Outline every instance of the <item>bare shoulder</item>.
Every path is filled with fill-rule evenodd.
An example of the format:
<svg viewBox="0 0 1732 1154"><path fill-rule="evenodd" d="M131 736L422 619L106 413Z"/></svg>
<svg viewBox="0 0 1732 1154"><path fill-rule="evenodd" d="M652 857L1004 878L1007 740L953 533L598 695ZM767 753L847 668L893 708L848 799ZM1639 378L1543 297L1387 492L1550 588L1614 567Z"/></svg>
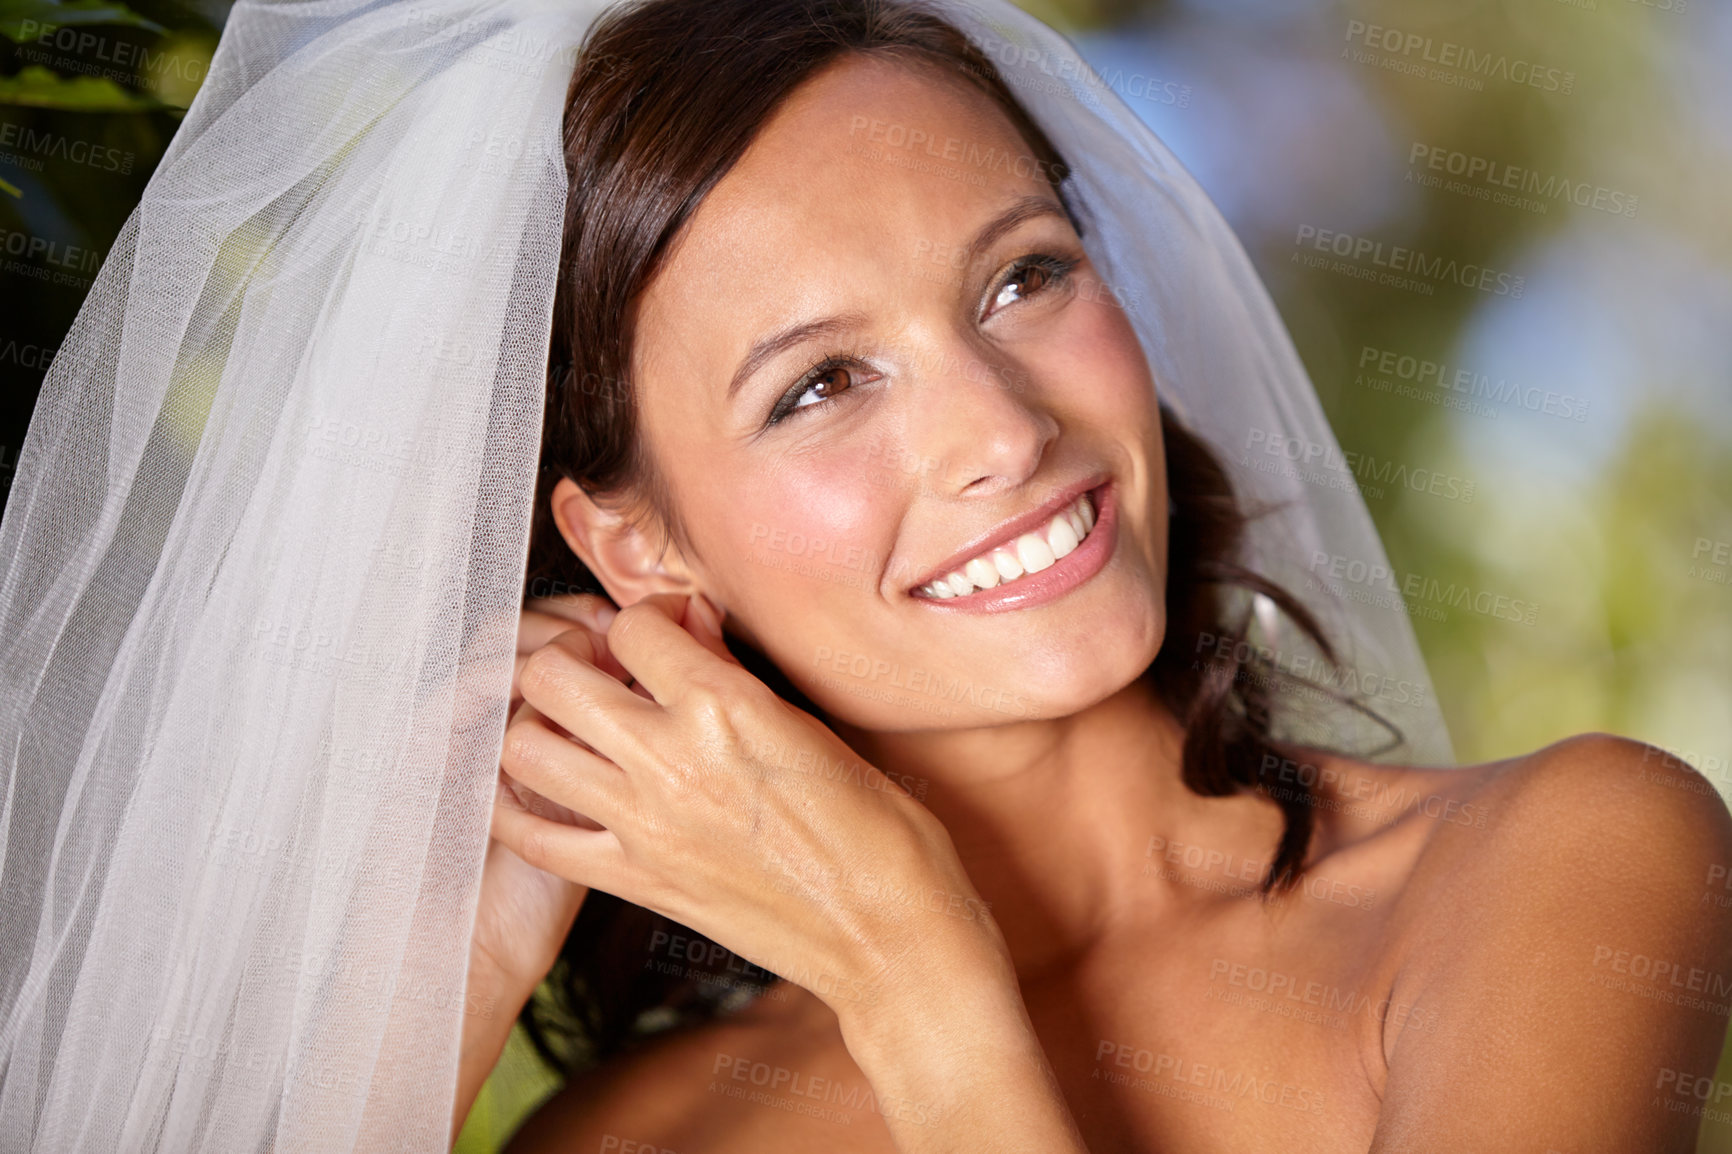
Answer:
<svg viewBox="0 0 1732 1154"><path fill-rule="evenodd" d="M872 1141L877 1136L888 1142L888 1131L873 1111L870 1090L844 1049L838 1053L822 1015L829 1011L804 991L780 981L750 1006L737 1013L654 1040L571 1083L534 1114L508 1146L509 1154L574 1154L605 1149L660 1154L755 1152L770 1149L824 1149L844 1152L889 1149Z"/></svg>
<svg viewBox="0 0 1732 1154"><path fill-rule="evenodd" d="M1561 1149L1689 1149L1696 1122L1685 1099L1669 1108L1667 1095L1712 1073L1732 1008L1732 910L1716 901L1715 884L1732 864L1732 816L1710 784L1654 746L1592 733L1555 743L1528 755L1460 772L1477 820L1428 828L1401 896L1393 929L1402 954L1392 996L1422 1009L1428 1029L1392 1031L1385 1038L1388 1083L1377 1151L1410 1149L1421 1133L1469 1144L1511 1140L1510 1118L1536 1128L1520 1136ZM1497 1081L1463 1075L1468 1069L1511 1071ZM1532 1104L1552 1100L1558 1109L1534 1112Z"/></svg>
<svg viewBox="0 0 1732 1154"><path fill-rule="evenodd" d="M1434 912L1453 896L1483 909L1500 895L1523 895L1530 909L1539 897L1592 909L1681 887L1695 896L1690 909L1670 911L1697 919L1701 885L1732 857L1732 815L1711 784L1687 764L1645 743L1604 734L1583 734L1507 760L1446 769L1371 764L1331 754L1281 765L1274 788L1303 786L1316 791L1321 848L1338 857L1373 856L1400 873L1403 901L1417 910Z"/></svg>
<svg viewBox="0 0 1732 1154"><path fill-rule="evenodd" d="M1701 893L1713 867L1732 859L1732 817L1712 785L1687 765L1651 745L1604 734L1586 734L1560 741L1523 757L1442 774L1463 774L1462 807L1472 807L1472 821L1440 821L1416 863L1412 899L1432 903L1453 898L1489 913L1492 906L1516 904L1506 917L1541 917L1568 910L1584 931L1606 922L1650 924L1668 918L1703 926Z"/></svg>

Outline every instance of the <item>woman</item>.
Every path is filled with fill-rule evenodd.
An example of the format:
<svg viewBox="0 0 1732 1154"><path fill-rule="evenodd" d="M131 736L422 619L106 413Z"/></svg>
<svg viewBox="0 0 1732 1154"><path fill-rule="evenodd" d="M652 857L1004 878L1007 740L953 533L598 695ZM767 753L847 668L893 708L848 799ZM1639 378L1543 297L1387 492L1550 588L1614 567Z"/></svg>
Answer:
<svg viewBox="0 0 1732 1154"><path fill-rule="evenodd" d="M556 1058L610 1060L545 1108L520 1137L523 1149L1684 1149L1724 1022L1728 927L1700 891L1731 856L1724 813L1697 806L1651 749L1585 737L1506 763L1448 771L1372 764L1391 721L1416 763L1449 762L1403 616L1329 601L1303 579L1382 557L1299 366L1240 250L1194 184L1053 34L1004 3L935 7L964 36L900 4L657 2L613 16L575 53L602 6L555 0L238 3L208 77L49 371L0 531L0 1147L25 1150L433 1150L445 1144L534 989L549 974L564 1004L527 1012ZM534 510L532 597L583 577L608 596L522 603ZM506 726L516 639L522 702Z"/></svg>
<svg viewBox="0 0 1732 1154"><path fill-rule="evenodd" d="M1690 1150L1696 1118L1656 1103L1656 1085L1712 1071L1726 1020L1709 1010L1657 1007L1611 978L1621 950L1729 973L1732 926L1700 905L1704 870L1732 854L1727 816L1640 780L1654 750L1588 735L1506 762L1449 770L1384 765L1273 740L1267 715L1286 704L1236 669L1197 664L1198 639L1229 628L1219 586L1233 577L1311 622L1282 592L1229 569L1239 529L1210 452L1156 406L1163 389L1066 203L1065 162L960 32L903 5L838 2L740 6L651 0L599 25L572 81L565 138L574 184L554 345L572 359L552 384L531 572L543 588L599 587L608 596L532 602L524 620L521 706L508 728L487 887L471 979L504 1005L522 1008L564 945L567 978L606 963L692 975L692 957L776 981L746 1009L633 1045L555 1097L511 1149L870 1150ZM1028 160L971 183L862 145L896 131ZM504 1019L471 1023L458 1120L504 1041ZM587 885L668 915L634 927L616 906L566 939ZM926 710L924 674L974 678L983 692ZM686 140L657 116L701 83L713 102L681 114ZM822 712L834 737L735 660L730 640L790 699ZM741 46L706 68L703 55L728 36ZM857 764L858 777L800 768Z"/></svg>

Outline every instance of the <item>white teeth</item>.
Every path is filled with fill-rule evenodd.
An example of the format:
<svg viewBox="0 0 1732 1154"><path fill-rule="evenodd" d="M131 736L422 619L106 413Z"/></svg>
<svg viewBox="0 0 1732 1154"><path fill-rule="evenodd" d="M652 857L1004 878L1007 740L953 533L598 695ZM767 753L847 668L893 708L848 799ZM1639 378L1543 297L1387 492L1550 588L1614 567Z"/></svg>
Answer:
<svg viewBox="0 0 1732 1154"><path fill-rule="evenodd" d="M1066 518L1062 514L1053 519L1045 535L1045 540L1055 558L1062 558L1074 550L1079 542L1079 536Z"/></svg>
<svg viewBox="0 0 1732 1154"><path fill-rule="evenodd" d="M983 557L975 557L964 566L963 572L974 587L983 589L992 588L999 584L1001 578L998 570L992 562Z"/></svg>
<svg viewBox="0 0 1732 1154"><path fill-rule="evenodd" d="M1016 538L1015 547L1017 558L1027 572L1039 572L1055 563L1056 558L1045 540L1031 533L1026 533Z"/></svg>
<svg viewBox="0 0 1732 1154"><path fill-rule="evenodd" d="M1086 494L1082 494L1036 531L1023 534L1007 545L997 546L987 553L969 560L961 567L920 587L917 592L934 599L947 599L967 595L979 589L989 589L1052 566L1057 560L1073 552L1094 527L1094 512Z"/></svg>

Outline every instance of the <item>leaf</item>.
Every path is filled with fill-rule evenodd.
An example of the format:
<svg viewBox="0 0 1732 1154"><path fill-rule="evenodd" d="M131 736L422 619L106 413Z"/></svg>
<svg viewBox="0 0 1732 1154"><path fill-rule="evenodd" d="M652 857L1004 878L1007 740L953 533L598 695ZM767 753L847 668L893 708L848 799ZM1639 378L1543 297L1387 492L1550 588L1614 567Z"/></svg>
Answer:
<svg viewBox="0 0 1732 1154"><path fill-rule="evenodd" d="M166 32L165 28L121 4L99 0L0 0L0 31L16 42L36 39L47 27L62 25L120 25L133 26L157 33Z"/></svg>
<svg viewBox="0 0 1732 1154"><path fill-rule="evenodd" d="M130 91L110 79L86 76L63 77L42 66L30 64L13 77L0 77L0 105L26 106L89 112L131 112L156 110L163 107L163 101Z"/></svg>

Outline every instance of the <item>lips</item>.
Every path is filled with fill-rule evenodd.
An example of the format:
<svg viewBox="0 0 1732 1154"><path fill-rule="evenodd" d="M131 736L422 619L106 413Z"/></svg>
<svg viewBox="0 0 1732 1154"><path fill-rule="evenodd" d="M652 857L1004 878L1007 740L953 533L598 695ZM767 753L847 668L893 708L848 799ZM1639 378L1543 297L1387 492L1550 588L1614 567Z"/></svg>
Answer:
<svg viewBox="0 0 1732 1154"><path fill-rule="evenodd" d="M1096 519L1079 545L1049 566L988 588L976 588L971 592L946 598L913 591L912 600L922 608L940 614L986 615L1029 609L1055 601L1087 583L1104 570L1117 551L1117 509L1116 486L1109 481L1085 493ZM949 570L944 579L949 582Z"/></svg>
<svg viewBox="0 0 1732 1154"><path fill-rule="evenodd" d="M1095 511L1085 492L1062 508L1045 523L975 556L943 576L919 586L915 594L944 600L1010 584L1049 568L1074 551L1089 535L1095 523Z"/></svg>
<svg viewBox="0 0 1732 1154"><path fill-rule="evenodd" d="M1048 568L1078 548L1095 530L1099 507L1094 493L1106 480L1098 476L1066 487L1038 508L1008 520L955 553L910 590L914 597L935 600L950 600L1001 586L1010 586Z"/></svg>

